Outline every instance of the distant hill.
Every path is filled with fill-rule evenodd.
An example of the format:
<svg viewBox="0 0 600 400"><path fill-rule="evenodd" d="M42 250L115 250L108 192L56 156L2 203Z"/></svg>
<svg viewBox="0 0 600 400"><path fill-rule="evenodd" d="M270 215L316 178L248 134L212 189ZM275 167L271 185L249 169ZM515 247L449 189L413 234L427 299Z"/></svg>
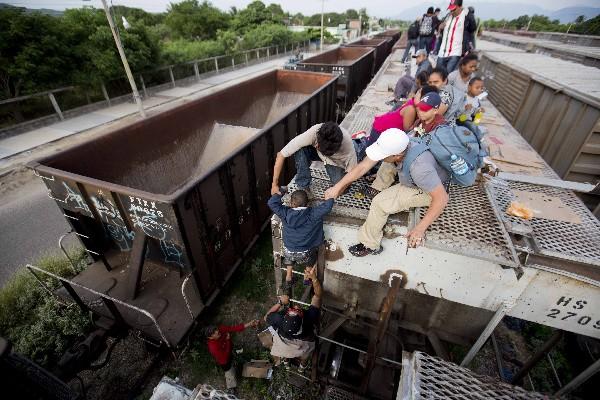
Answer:
<svg viewBox="0 0 600 400"><path fill-rule="evenodd" d="M50 9L40 8L42 9L31 9L24 7L18 7L4 3L0 3L0 9L7 8L16 8L24 10L27 13L39 12L39 13L48 15L53 16L60 16L64 13L61 11Z"/></svg>
<svg viewBox="0 0 600 400"><path fill-rule="evenodd" d="M580 6L573 7L568 7L552 12L548 15L552 20L559 19L561 23L568 23L574 21L579 15L584 15L586 20L594 17L600 14L600 8Z"/></svg>
<svg viewBox="0 0 600 400"><path fill-rule="evenodd" d="M548 10L534 4L514 3L482 2L474 5L476 16L484 20L490 19L494 19L498 20L503 19L514 19L522 15L545 15L552 19L558 19L562 23L567 23L573 21L578 15L583 15L588 19L600 14L600 8L580 6L569 7L560 9L555 11ZM394 19L407 20L412 20L420 16L426 11L427 7L423 6L416 6L405 10L400 14L393 17ZM447 7L447 2L434 2L433 5L442 9L443 16Z"/></svg>

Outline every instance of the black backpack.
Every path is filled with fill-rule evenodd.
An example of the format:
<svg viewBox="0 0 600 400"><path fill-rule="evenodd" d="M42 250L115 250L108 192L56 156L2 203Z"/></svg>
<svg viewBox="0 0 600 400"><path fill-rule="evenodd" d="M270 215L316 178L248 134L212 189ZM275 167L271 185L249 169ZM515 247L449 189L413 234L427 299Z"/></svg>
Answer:
<svg viewBox="0 0 600 400"><path fill-rule="evenodd" d="M418 38L419 34L419 25L416 23L414 23L410 25L408 31L408 39L414 39Z"/></svg>

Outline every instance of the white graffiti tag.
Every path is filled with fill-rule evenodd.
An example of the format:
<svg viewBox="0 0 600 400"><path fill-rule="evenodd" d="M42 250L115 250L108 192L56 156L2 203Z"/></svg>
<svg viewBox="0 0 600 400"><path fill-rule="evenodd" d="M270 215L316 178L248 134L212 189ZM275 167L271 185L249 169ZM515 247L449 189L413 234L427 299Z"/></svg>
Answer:
<svg viewBox="0 0 600 400"><path fill-rule="evenodd" d="M62 182L64 187L65 187L67 194L67 195L64 200L65 203L69 203L71 201L75 203L75 208L77 209L81 209L87 212L87 213L91 213L89 208L87 204L83 199L83 197L68 186L66 182Z"/></svg>

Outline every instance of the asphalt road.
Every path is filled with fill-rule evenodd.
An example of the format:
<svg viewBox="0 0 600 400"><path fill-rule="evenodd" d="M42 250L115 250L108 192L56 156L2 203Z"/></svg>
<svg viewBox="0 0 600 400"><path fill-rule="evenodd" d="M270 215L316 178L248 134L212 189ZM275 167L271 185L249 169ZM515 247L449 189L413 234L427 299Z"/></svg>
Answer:
<svg viewBox="0 0 600 400"><path fill-rule="evenodd" d="M8 194L4 194L0 203L0 286L3 286L10 276L18 269L29 263L33 263L44 255L61 254L58 245L58 238L69 230L67 222L54 201L47 197L44 184L36 176L22 186ZM77 239L69 238L64 242L68 247L77 244Z"/></svg>

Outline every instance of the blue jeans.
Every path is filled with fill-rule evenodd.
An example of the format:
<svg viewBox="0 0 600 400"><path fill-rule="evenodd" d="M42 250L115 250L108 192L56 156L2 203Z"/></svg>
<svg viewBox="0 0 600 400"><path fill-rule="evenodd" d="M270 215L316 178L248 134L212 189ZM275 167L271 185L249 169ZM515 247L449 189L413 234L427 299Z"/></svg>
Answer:
<svg viewBox="0 0 600 400"><path fill-rule="evenodd" d="M309 188L312 180L310 169L311 161L321 161L316 150L313 146L306 146L297 151L294 156L296 167L296 183L300 189L305 189ZM325 165L325 168L332 185L333 185L340 181L345 174L345 170L340 167L329 165Z"/></svg>
<svg viewBox="0 0 600 400"><path fill-rule="evenodd" d="M480 151L479 156L483 158L489 155L483 146L481 146L481 141L483 140L483 136L484 136L482 132L479 128L474 122L469 120L460 122L462 121L457 120L457 125L459 126L463 126L470 130L477 138L480 144Z"/></svg>
<svg viewBox="0 0 600 400"><path fill-rule="evenodd" d="M433 38L433 36L426 36L424 37L420 37L419 42L419 49L425 49L428 55L430 51Z"/></svg>
<svg viewBox="0 0 600 400"><path fill-rule="evenodd" d="M438 58L436 66L439 67L444 67L447 71L449 73L453 72L457 67L459 62L460 58L459 56L452 56L450 57Z"/></svg>
<svg viewBox="0 0 600 400"><path fill-rule="evenodd" d="M419 39L409 39L407 42L406 48L402 59L402 62L405 62L408 57L411 47L413 47L414 45L415 51L419 49Z"/></svg>

